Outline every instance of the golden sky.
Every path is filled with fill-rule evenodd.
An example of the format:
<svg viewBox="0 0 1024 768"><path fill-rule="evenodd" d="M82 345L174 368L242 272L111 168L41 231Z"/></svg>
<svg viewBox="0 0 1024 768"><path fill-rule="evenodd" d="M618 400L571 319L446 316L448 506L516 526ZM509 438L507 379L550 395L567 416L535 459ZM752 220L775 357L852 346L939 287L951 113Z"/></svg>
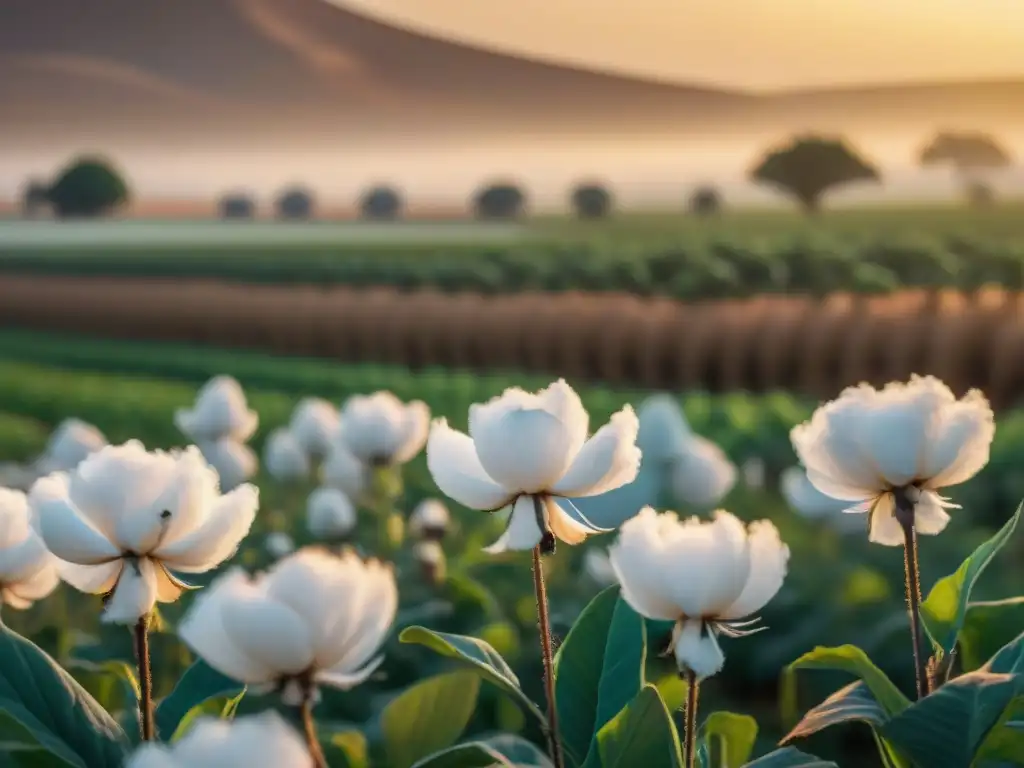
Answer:
<svg viewBox="0 0 1024 768"><path fill-rule="evenodd" d="M665 78L753 88L775 88L913 80L938 80L1024 76L1024 0L331 0L398 23L503 50Z"/></svg>

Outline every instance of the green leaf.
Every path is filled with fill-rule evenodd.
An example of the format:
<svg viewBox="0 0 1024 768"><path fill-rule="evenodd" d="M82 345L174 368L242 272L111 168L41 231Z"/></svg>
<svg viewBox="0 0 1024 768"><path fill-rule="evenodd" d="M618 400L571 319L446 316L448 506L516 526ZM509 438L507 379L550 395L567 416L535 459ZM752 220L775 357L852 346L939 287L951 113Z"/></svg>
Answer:
<svg viewBox="0 0 1024 768"><path fill-rule="evenodd" d="M926 768L961 768L971 765L981 745L1020 689L1022 681L1015 675L978 670L956 678L894 717L880 728L881 734L917 765Z"/></svg>
<svg viewBox="0 0 1024 768"><path fill-rule="evenodd" d="M669 712L654 685L645 685L638 696L600 730L597 736L597 749L590 752L584 768L681 768L682 764L678 735Z"/></svg>
<svg viewBox="0 0 1024 768"><path fill-rule="evenodd" d="M782 744L800 738L805 738L831 726L854 722L863 722L876 729L885 723L889 717L885 711L862 680L858 680L835 692L820 704L807 712L800 721L782 740Z"/></svg>
<svg viewBox="0 0 1024 768"><path fill-rule="evenodd" d="M840 768L837 764L831 761L826 761L800 751L792 747L784 747L746 764L745 768Z"/></svg>
<svg viewBox="0 0 1024 768"><path fill-rule="evenodd" d="M910 702L906 697L868 657L863 650L852 644L835 647L818 647L802 656L785 668L782 679L782 699L791 701L795 701L795 672L799 669L824 669L844 671L861 678L875 698L889 716L897 714L910 706Z"/></svg>
<svg viewBox="0 0 1024 768"><path fill-rule="evenodd" d="M518 768L549 768L552 764L546 753L542 751L532 743L514 734L499 734L484 740L485 744L498 752Z"/></svg>
<svg viewBox="0 0 1024 768"><path fill-rule="evenodd" d="M938 581L920 607L920 616L935 648L949 654L955 646L960 632L964 624L971 592L981 574L1006 543L1018 524L1022 507L1018 506L1014 514L995 535L980 545L961 565L955 573Z"/></svg>
<svg viewBox="0 0 1024 768"><path fill-rule="evenodd" d="M410 687L389 703L380 715L385 747L390 766L394 768L409 768L418 760L450 746L458 739L474 712L479 691L480 679L476 673L469 671L456 671L428 678Z"/></svg>
<svg viewBox="0 0 1024 768"><path fill-rule="evenodd" d="M134 669L124 661L110 660L99 662L71 658L67 663L68 671L82 672L86 675L76 674L76 678L96 699L108 712L115 712L118 708L123 709L137 710L137 703L141 694Z"/></svg>
<svg viewBox="0 0 1024 768"><path fill-rule="evenodd" d="M1017 765L1024 754L1024 696L1019 696L1012 700L977 751L975 761L979 768L996 765Z"/></svg>
<svg viewBox="0 0 1024 768"><path fill-rule="evenodd" d="M125 733L111 716L62 668L46 652L0 623L0 712L18 723L41 748L76 768L119 768L123 764L128 742Z"/></svg>
<svg viewBox="0 0 1024 768"><path fill-rule="evenodd" d="M478 674L510 695L538 719L541 724L546 724L546 716L525 694L520 687L519 680L507 663L490 645L474 637L437 632L418 626L406 628L399 636L400 642L422 645L441 655L468 665Z"/></svg>
<svg viewBox="0 0 1024 768"><path fill-rule="evenodd" d="M599 727L596 722L601 692L601 681L604 668L606 647L619 598L618 585L603 590L583 610L557 651L554 661L555 699L563 748L570 763L577 766L582 764L591 748L591 744ZM611 689L606 692L605 712L611 707Z"/></svg>
<svg viewBox="0 0 1024 768"><path fill-rule="evenodd" d="M741 768L749 758L757 738L758 728L757 721L752 717L724 711L718 711L708 716L700 728L699 739L711 757L710 764L718 768Z"/></svg>
<svg viewBox="0 0 1024 768"><path fill-rule="evenodd" d="M1015 597L1003 600L991 601L978 601L969 603L964 625L960 632L958 653L960 666L963 671L972 671L981 667L1006 644L1012 641L1024 626L1024 597Z"/></svg>
<svg viewBox="0 0 1024 768"><path fill-rule="evenodd" d="M619 596L615 606L605 645L599 684L598 697L594 726L595 733L639 694L645 682L644 675L647 654L645 620Z"/></svg>
<svg viewBox="0 0 1024 768"><path fill-rule="evenodd" d="M346 729L333 732L325 739L321 738L321 742L326 741L325 751L332 758L327 761L334 768L369 768L368 746L366 738L360 730Z"/></svg>
<svg viewBox="0 0 1024 768"><path fill-rule="evenodd" d="M192 710L213 699L222 698L233 699L244 694L245 686L215 670L200 658L187 669L170 694L162 700L156 708L154 717L158 735L161 740L167 741L172 739L182 723Z"/></svg>
<svg viewBox="0 0 1024 768"><path fill-rule="evenodd" d="M482 742L470 742L450 747L428 756L415 763L413 768L492 768L496 765L500 768L515 768L515 764L508 761L501 753Z"/></svg>

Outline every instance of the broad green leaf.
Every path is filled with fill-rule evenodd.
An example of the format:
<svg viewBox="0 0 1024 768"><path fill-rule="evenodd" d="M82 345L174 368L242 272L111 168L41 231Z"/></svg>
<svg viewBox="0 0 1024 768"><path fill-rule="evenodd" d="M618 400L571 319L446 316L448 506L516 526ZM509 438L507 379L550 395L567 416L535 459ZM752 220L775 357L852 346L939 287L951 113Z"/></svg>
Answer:
<svg viewBox="0 0 1024 768"><path fill-rule="evenodd" d="M415 763L413 768L495 768L516 768L515 764L510 762L496 750L482 742L469 742L447 748L426 757Z"/></svg>
<svg viewBox="0 0 1024 768"><path fill-rule="evenodd" d="M645 685L636 698L597 733L597 750L592 750L585 764L585 768L680 768L682 764L678 735L670 714L654 685Z"/></svg>
<svg viewBox="0 0 1024 768"><path fill-rule="evenodd" d="M705 746L710 757L709 764L715 768L740 768L747 762L753 749L758 734L758 725L755 719L749 716L723 711L713 713L706 718L700 729L699 740Z"/></svg>
<svg viewBox="0 0 1024 768"><path fill-rule="evenodd" d="M369 768L368 746L366 738L360 731L353 729L347 729L333 732L325 739L321 738L321 742L326 741L325 752L329 752L328 762L332 768Z"/></svg>
<svg viewBox="0 0 1024 768"><path fill-rule="evenodd" d="M28 640L0 623L0 712L18 723L41 748L76 768L121 768L127 750L128 741L124 732L113 718L62 668L48 655Z"/></svg>
<svg viewBox="0 0 1024 768"><path fill-rule="evenodd" d="M159 739L167 741L173 738L182 722L193 709L213 699L225 698L229 700L244 694L245 686L215 670L200 658L186 670L171 693L160 702L155 711L155 722Z"/></svg>
<svg viewBox="0 0 1024 768"><path fill-rule="evenodd" d="M786 700L795 701L795 672L800 669L827 669L844 671L856 676L862 680L888 715L893 716L910 706L910 701L868 657L863 650L852 644L835 647L817 647L790 664L783 672L782 685L782 697Z"/></svg>
<svg viewBox="0 0 1024 768"><path fill-rule="evenodd" d="M450 746L458 739L474 712L479 691L480 679L476 673L467 670L447 673L428 678L410 687L389 703L381 714L381 723L388 763L393 768L408 768L424 757Z"/></svg>
<svg viewBox="0 0 1024 768"><path fill-rule="evenodd" d="M563 748L570 763L578 766L584 762L598 728L596 722L601 690L601 679L604 666L606 645L619 597L618 585L603 590L583 610L556 653L554 661L555 697ZM606 711L611 704L609 691L606 695Z"/></svg>
<svg viewBox="0 0 1024 768"><path fill-rule="evenodd" d="M120 708L137 710L140 693L139 685L134 669L124 661L110 660L99 663L80 659L70 659L67 663L68 670L87 674L75 674L78 680L108 712L113 712Z"/></svg>
<svg viewBox="0 0 1024 768"><path fill-rule="evenodd" d="M595 733L637 696L645 683L644 674L647 654L645 620L620 597L616 603L608 632L600 678L594 728Z"/></svg>
<svg viewBox="0 0 1024 768"><path fill-rule="evenodd" d="M546 753L542 751L532 743L514 734L499 734L483 740L486 745L498 752L518 768L549 768L552 764Z"/></svg>
<svg viewBox="0 0 1024 768"><path fill-rule="evenodd" d="M979 748L976 755L976 764L981 768L986 768L990 766L1019 764L1024 751L1024 696L1019 696L1012 700Z"/></svg>
<svg viewBox="0 0 1024 768"><path fill-rule="evenodd" d="M1019 522L1022 507L1018 506L1014 514L995 535L980 545L961 565L955 573L938 581L920 607L921 619L934 646L948 655L955 646L960 632L964 624L971 592L981 574L1006 543Z"/></svg>
<svg viewBox="0 0 1024 768"><path fill-rule="evenodd" d="M1021 681L1014 675L979 670L956 678L894 717L879 728L881 734L921 768L961 768L971 765L978 750L1021 687Z"/></svg>
<svg viewBox="0 0 1024 768"><path fill-rule="evenodd" d="M820 759L802 752L792 747L784 747L746 764L745 768L840 768L836 763Z"/></svg>
<svg viewBox="0 0 1024 768"><path fill-rule="evenodd" d="M539 720L542 724L546 724L546 716L525 694L520 687L518 678L502 657L488 644L474 637L437 632L416 625L402 631L399 638L400 642L422 645L441 655L468 665L484 678L510 695Z"/></svg>
<svg viewBox="0 0 1024 768"><path fill-rule="evenodd" d="M799 722L782 740L782 744L800 738L805 738L831 726L854 722L863 722L876 729L885 723L888 717L885 711L862 680L858 680L835 692L820 704L808 711Z"/></svg>
<svg viewBox="0 0 1024 768"><path fill-rule="evenodd" d="M998 650L981 669L985 671L1002 674L1019 674L1024 673L1024 631L1015 638Z"/></svg>
<svg viewBox="0 0 1024 768"><path fill-rule="evenodd" d="M973 602L969 604L964 625L960 632L958 653L960 665L963 671L972 671L981 667L1006 644L1012 641L1019 633L1024 625L1024 597L1015 597L1003 600Z"/></svg>

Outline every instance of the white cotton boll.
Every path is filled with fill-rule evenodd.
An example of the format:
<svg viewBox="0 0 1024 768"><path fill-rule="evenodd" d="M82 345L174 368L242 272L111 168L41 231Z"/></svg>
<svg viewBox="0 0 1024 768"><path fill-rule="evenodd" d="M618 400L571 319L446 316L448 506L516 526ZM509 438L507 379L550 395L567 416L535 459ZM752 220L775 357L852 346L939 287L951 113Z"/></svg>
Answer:
<svg viewBox="0 0 1024 768"><path fill-rule="evenodd" d="M375 465L398 465L405 464L419 453L426 442L430 418L429 408L421 400L403 404L392 392L383 391L367 396L353 396L344 403L340 413L340 425L338 431L340 438L351 454L364 464Z"/></svg>
<svg viewBox="0 0 1024 768"><path fill-rule="evenodd" d="M685 504L699 508L707 508L718 504L733 488L737 479L737 468L717 445L704 437L693 435L686 442L683 449L672 463L669 480L672 497Z"/></svg>
<svg viewBox="0 0 1024 768"><path fill-rule="evenodd" d="M230 439L225 439L210 443L203 443L198 446L207 462L217 473L220 479L221 488L226 491L234 489L255 476L259 468L259 461L254 451L246 444L236 442Z"/></svg>
<svg viewBox="0 0 1024 768"><path fill-rule="evenodd" d="M809 520L826 520L832 525L845 532L864 531L864 520L860 515L844 513L845 509L850 506L849 502L840 501L823 494L809 481L803 467L795 466L783 471L780 477L780 490L790 508L799 515Z"/></svg>
<svg viewBox="0 0 1024 768"><path fill-rule="evenodd" d="M450 523L450 517L447 507L437 499L426 499L419 503L414 509L410 517L409 530L411 535L418 538L442 538L445 534Z"/></svg>
<svg viewBox="0 0 1024 768"><path fill-rule="evenodd" d="M632 482L638 475L641 455L636 443L638 420L631 407L626 406L588 439L589 416L575 391L562 379L536 394L513 388L485 403L470 406L468 435L451 429L444 418L433 422L427 445L428 469L441 492L466 507L493 512L513 504L504 536L485 550L493 554L507 550L527 550L539 545L546 551L552 551L555 539L574 545L600 530L554 498L568 499L601 495Z"/></svg>
<svg viewBox="0 0 1024 768"><path fill-rule="evenodd" d="M301 400L295 408L289 424L289 429L299 444L308 455L320 458L327 454L333 437L339 428L340 418L338 410L327 400L312 397Z"/></svg>
<svg viewBox="0 0 1024 768"><path fill-rule="evenodd" d="M221 375L210 380L199 390L193 407L179 409L175 412L174 421L179 430L196 443L209 443L226 440L243 443L249 440L255 432L259 424L258 414L249 408L243 389L237 380L232 377Z"/></svg>
<svg viewBox="0 0 1024 768"><path fill-rule="evenodd" d="M307 501L307 526L312 536L325 541L346 541L354 532L357 522L356 510L346 495L336 488L321 487L312 492Z"/></svg>
<svg viewBox="0 0 1024 768"><path fill-rule="evenodd" d="M252 525L258 506L258 490L247 484L221 495L217 476L196 447L174 452L148 451L136 440L119 446L107 446L89 456L70 473L55 473L36 481L28 497L34 524L47 548L58 558L57 569L62 579L80 592L109 595L103 620L130 625L149 613L156 602L174 602L187 586L175 574L207 573L232 556Z"/></svg>
<svg viewBox="0 0 1024 768"><path fill-rule="evenodd" d="M309 475L311 470L309 457L291 431L287 429L279 428L272 431L268 437L264 451L264 465L268 473L276 480L283 482L290 482L303 479Z"/></svg>
<svg viewBox="0 0 1024 768"><path fill-rule="evenodd" d="M302 737L275 712L266 711L260 714L227 720L204 717L198 718L181 739L171 744L148 743L138 748L131 756L126 764L127 768L311 768L312 758Z"/></svg>
<svg viewBox="0 0 1024 768"><path fill-rule="evenodd" d="M56 558L47 550L43 541L30 524L31 514L25 494L12 489L0 488L0 602L16 609L28 609L35 601L45 598L54 590L59 582Z"/></svg>
<svg viewBox="0 0 1024 768"><path fill-rule="evenodd" d="M617 582L616 575L609 556L604 550L593 548L586 551L584 555L583 567L587 577L600 586L609 586Z"/></svg>
<svg viewBox="0 0 1024 768"><path fill-rule="evenodd" d="M37 473L41 475L56 471L68 471L74 468L88 456L108 444L103 434L94 426L76 418L71 418L62 422L51 436L45 449L37 464Z"/></svg>
<svg viewBox="0 0 1024 768"><path fill-rule="evenodd" d="M646 461L657 464L669 461L683 449L685 442L692 436L692 431L678 402L674 397L666 394L657 394L649 397L636 409L639 425L637 444L640 448Z"/></svg>
<svg viewBox="0 0 1024 768"><path fill-rule="evenodd" d="M636 611L650 620L677 621L671 649L682 666L702 677L718 672L724 659L714 637L723 633L735 636L749 633L750 619L771 600L781 587L788 568L789 552L773 524L765 520L745 526L738 518L720 509L709 522L696 517L681 521L675 513L659 514L649 507L622 525L618 540L608 552L620 585L622 598Z"/></svg>
<svg viewBox="0 0 1024 768"><path fill-rule="evenodd" d="M944 383L934 377L912 376L908 383L892 382L879 391L866 384L844 390L837 399L818 408L810 420L794 428L790 438L811 483L821 492L863 512L872 511L869 523L869 540L886 546L904 545L903 527L896 517L897 503L912 520L916 534L934 535L944 530L950 518L946 510L957 506L938 493L944 488L960 484L974 476L987 464L995 428L993 412L982 393L974 389L959 401Z"/></svg>
<svg viewBox="0 0 1024 768"><path fill-rule="evenodd" d="M178 628L182 640L210 666L237 681L265 691L269 688L284 690L291 681L302 686L302 698L314 698L317 684L348 690L366 680L380 664L379 650L393 623L397 607L397 588L392 568L375 560L364 561L351 552L337 556L317 547L307 547L283 559L265 573L250 577L238 567L230 570L199 595Z"/></svg>
<svg viewBox="0 0 1024 768"><path fill-rule="evenodd" d="M445 558L443 549L440 542L427 540L416 542L413 547L413 555L416 561L422 564L427 565L436 566L444 562Z"/></svg>
<svg viewBox="0 0 1024 768"><path fill-rule="evenodd" d="M344 444L336 440L331 443L325 459L320 468L320 479L323 485L335 488L343 492L351 499L361 499L367 490L369 482L369 468L353 455Z"/></svg>
<svg viewBox="0 0 1024 768"><path fill-rule="evenodd" d="M265 540L265 548L268 554L275 559L280 559L292 553L295 549L294 541L291 536L284 532L280 531L268 533Z"/></svg>

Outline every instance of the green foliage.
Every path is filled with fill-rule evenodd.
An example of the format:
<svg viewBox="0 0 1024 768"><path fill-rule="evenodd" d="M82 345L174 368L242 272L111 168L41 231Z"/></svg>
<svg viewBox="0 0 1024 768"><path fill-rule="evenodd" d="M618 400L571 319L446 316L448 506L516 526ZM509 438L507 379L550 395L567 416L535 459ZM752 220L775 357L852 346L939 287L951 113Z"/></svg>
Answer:
<svg viewBox="0 0 1024 768"><path fill-rule="evenodd" d="M519 186L506 182L501 182L490 185L478 191L474 197L473 206L476 216L482 219L514 219L522 216L525 211L526 201L526 195Z"/></svg>
<svg viewBox="0 0 1024 768"><path fill-rule="evenodd" d="M583 768L630 768L643 765L647 768L682 768L683 763L679 745L679 738L670 714L656 687L646 684L637 696L611 720L601 727L596 736L596 749L589 754Z"/></svg>
<svg viewBox="0 0 1024 768"><path fill-rule="evenodd" d="M158 704L155 713L155 722L159 737L168 741L178 733L179 726L188 719L189 713L194 711L210 700L226 699L233 701L240 698L245 693L245 687L212 668L200 659L186 670L171 693Z"/></svg>
<svg viewBox="0 0 1024 768"><path fill-rule="evenodd" d="M800 669L824 669L839 670L857 676L864 684L888 715L895 715L907 708L910 702L879 668L871 661L863 650L853 645L846 645L834 648L818 647L797 659L786 668L783 678L783 700L795 701L795 672Z"/></svg>
<svg viewBox="0 0 1024 768"><path fill-rule="evenodd" d="M698 736L702 758L702 768L742 768L747 762L753 750L758 732L758 723L753 717L720 711L710 714L701 726Z"/></svg>
<svg viewBox="0 0 1024 768"><path fill-rule="evenodd" d="M572 206L578 218L583 219L601 219L607 217L611 212L613 201L611 192L604 185L593 183L587 183L577 186L573 191L571 197Z"/></svg>
<svg viewBox="0 0 1024 768"><path fill-rule="evenodd" d="M360 202L360 210L362 218L370 220L387 221L399 218L402 211L402 200L400 192L394 188L386 186L378 186L366 191Z"/></svg>
<svg viewBox="0 0 1024 768"><path fill-rule="evenodd" d="M120 174L106 159L88 157L77 159L60 172L48 191L48 199L59 217L85 216L90 217L107 214L128 201L128 187Z"/></svg>

